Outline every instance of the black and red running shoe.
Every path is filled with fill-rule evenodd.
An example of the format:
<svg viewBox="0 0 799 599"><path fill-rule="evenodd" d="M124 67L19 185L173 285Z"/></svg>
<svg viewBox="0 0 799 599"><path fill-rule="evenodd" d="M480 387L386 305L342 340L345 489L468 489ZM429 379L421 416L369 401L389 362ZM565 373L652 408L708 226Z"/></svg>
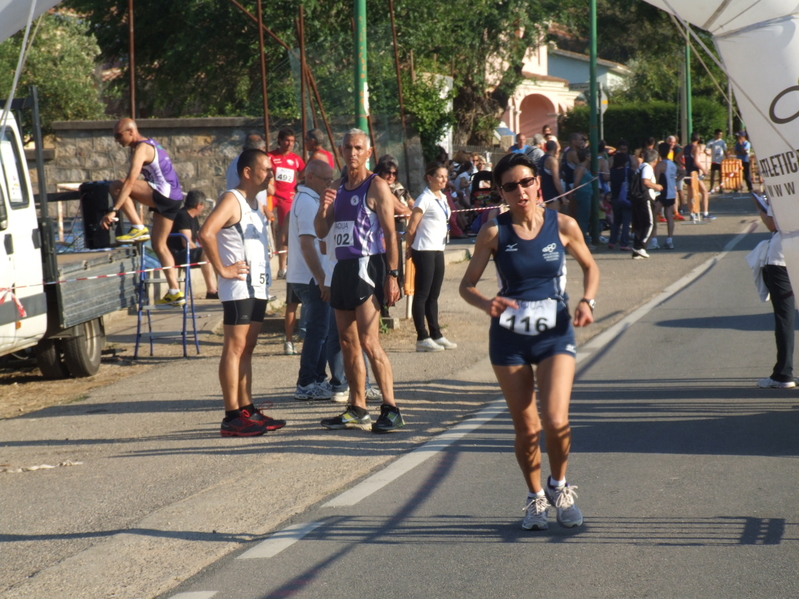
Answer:
<svg viewBox="0 0 799 599"><path fill-rule="evenodd" d="M284 427L286 424L286 420L280 420L267 416L259 407L255 407L255 413L251 416L251 420L265 425L267 431L274 431Z"/></svg>
<svg viewBox="0 0 799 599"><path fill-rule="evenodd" d="M222 436L241 437L245 437L262 435L268 430L265 424L252 418L247 410L242 410L239 417L227 422L223 420L220 432Z"/></svg>

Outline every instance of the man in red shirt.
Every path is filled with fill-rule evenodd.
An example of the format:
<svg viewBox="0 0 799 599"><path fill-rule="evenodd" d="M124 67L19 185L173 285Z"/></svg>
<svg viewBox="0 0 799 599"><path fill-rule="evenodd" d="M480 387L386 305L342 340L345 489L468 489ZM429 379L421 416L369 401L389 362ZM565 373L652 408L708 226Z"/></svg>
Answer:
<svg viewBox="0 0 799 599"><path fill-rule="evenodd" d="M327 162L335 171L336 167L333 154L325 149L323 146L324 137L322 131L318 129L311 129L306 133L305 142L309 157L309 161L315 159L319 159Z"/></svg>
<svg viewBox="0 0 799 599"><path fill-rule="evenodd" d="M295 142L295 135L293 130L289 128L281 128L278 133L278 148L268 153L273 163L275 185L274 206L277 217L277 241L278 251L283 252L278 255L279 263L278 278L284 278L286 274L288 218L295 193L295 190L305 168L305 164L301 157L292 152Z"/></svg>

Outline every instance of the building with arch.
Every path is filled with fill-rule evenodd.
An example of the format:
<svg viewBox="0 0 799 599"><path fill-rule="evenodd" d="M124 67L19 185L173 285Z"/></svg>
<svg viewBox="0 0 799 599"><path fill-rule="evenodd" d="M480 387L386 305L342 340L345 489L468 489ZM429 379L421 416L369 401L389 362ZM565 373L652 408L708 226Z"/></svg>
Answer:
<svg viewBox="0 0 799 599"><path fill-rule="evenodd" d="M509 99L507 107L502 119L504 125L517 134L522 133L529 139L547 124L557 136L558 116L584 101L583 91L589 80L589 56L558 49L553 42L528 49L525 55L522 70L523 80ZM632 73L624 65L600 59L597 63L597 78L604 91L625 85Z"/></svg>

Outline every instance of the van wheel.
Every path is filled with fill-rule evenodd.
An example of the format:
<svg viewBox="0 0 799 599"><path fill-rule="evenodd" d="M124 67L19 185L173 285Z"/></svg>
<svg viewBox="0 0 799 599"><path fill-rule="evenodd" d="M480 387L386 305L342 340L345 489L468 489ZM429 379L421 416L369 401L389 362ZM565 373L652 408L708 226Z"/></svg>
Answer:
<svg viewBox="0 0 799 599"><path fill-rule="evenodd" d="M100 367L102 351L105 345L105 335L104 328L100 319L94 319L75 327L77 334L73 337L65 338L61 340L64 356L64 361L71 375L77 377L87 377L96 374Z"/></svg>
<svg viewBox="0 0 799 599"><path fill-rule="evenodd" d="M42 339L37 345L35 354L37 364L44 378L50 380L56 380L70 377L70 372L64 362L59 339Z"/></svg>

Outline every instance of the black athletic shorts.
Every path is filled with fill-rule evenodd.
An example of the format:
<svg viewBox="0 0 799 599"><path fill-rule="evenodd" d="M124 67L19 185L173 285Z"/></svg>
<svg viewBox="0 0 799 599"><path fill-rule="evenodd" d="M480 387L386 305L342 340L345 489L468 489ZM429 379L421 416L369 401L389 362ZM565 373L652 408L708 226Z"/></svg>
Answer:
<svg viewBox="0 0 799 599"><path fill-rule="evenodd" d="M353 311L374 295L381 307L384 303L384 283L386 275L386 271L384 254L369 256L338 261L335 266L331 283L331 307L337 310Z"/></svg>
<svg viewBox="0 0 799 599"><path fill-rule="evenodd" d="M711 163L711 171L721 171L721 163Z"/></svg>
<svg viewBox="0 0 799 599"><path fill-rule="evenodd" d="M267 304L267 300L251 298L243 300L223 301L223 325L248 325L253 322L263 322L265 316Z"/></svg>
<svg viewBox="0 0 799 599"><path fill-rule="evenodd" d="M156 212L167 219L173 221L175 220L176 216L183 204L183 200L174 200L166 197L152 187L153 199L156 207L148 209L151 212Z"/></svg>
<svg viewBox="0 0 799 599"><path fill-rule="evenodd" d="M302 302L294 287L294 284L286 282L286 294L287 292L286 300L286 304L302 304Z"/></svg>
<svg viewBox="0 0 799 599"><path fill-rule="evenodd" d="M186 263L186 253L185 249L179 250L172 248L170 250L175 260L175 265L180 265ZM202 248L197 247L189 250L190 254L189 259L190 263L202 262ZM192 268L198 268L197 266Z"/></svg>
<svg viewBox="0 0 799 599"><path fill-rule="evenodd" d="M665 208L672 207L674 206L676 202L676 198L672 198L668 199L658 196L657 201Z"/></svg>

